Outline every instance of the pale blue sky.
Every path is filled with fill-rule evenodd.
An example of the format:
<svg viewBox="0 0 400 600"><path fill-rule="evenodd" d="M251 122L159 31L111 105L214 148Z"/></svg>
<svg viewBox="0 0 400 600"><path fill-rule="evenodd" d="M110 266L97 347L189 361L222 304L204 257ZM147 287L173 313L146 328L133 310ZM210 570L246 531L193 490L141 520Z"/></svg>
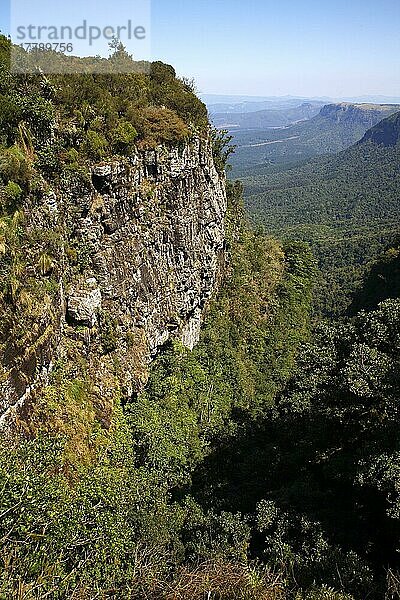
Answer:
<svg viewBox="0 0 400 600"><path fill-rule="evenodd" d="M311 0L249 0L241 2L237 0L152 0L152 57L173 64L180 74L195 78L200 91L207 93L260 95L353 96L366 94L400 96L400 0L337 0L330 2ZM96 12L104 16L110 14L110 23L118 12L118 1L98 0ZM1 0L0 24L6 21L5 0ZM61 18L69 3L56 4Z"/></svg>

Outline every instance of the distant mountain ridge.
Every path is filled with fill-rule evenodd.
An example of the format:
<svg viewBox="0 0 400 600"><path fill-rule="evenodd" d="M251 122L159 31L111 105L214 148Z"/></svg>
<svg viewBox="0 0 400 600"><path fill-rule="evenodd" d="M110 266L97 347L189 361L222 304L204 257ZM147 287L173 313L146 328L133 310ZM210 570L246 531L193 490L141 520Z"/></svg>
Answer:
<svg viewBox="0 0 400 600"><path fill-rule="evenodd" d="M214 125L219 128L234 129L258 129L278 127L284 127L303 120L307 120L318 114L322 106L322 103L305 102L297 106L289 106L289 108L271 109L266 109L253 112L234 113L230 112L213 114L212 119Z"/></svg>
<svg viewBox="0 0 400 600"><path fill-rule="evenodd" d="M275 99L272 99L260 101L244 101L239 103L235 102L231 103L213 103L206 105L211 116L218 114L235 114L253 113L264 110L284 110L292 108L296 108L304 104L315 104L323 106L323 104L327 104L330 100L325 102L318 99L294 98L279 98Z"/></svg>
<svg viewBox="0 0 400 600"><path fill-rule="evenodd" d="M368 130L390 115L400 111L400 105L383 105L339 103L326 105L313 117L280 129L265 128L256 131L246 130L234 131L234 141L237 146L236 154L232 157L233 177L240 177L247 176L254 168L263 169L263 165L272 171L288 167L319 155L338 153L361 140ZM381 132L378 128L375 135L379 135L390 142L389 134Z"/></svg>
<svg viewBox="0 0 400 600"><path fill-rule="evenodd" d="M265 109L273 109L286 108L296 106L306 102L317 103L324 105L345 103L350 104L400 104L400 97L392 96L383 96L375 95L355 97L343 97L311 96L313 97L288 95L284 96L252 96L228 95L206 94L201 93L200 97L207 106L210 114L229 113L242 113L253 112Z"/></svg>
<svg viewBox="0 0 400 600"><path fill-rule="evenodd" d="M372 127L379 121L400 109L400 105L362 103L358 104L350 103L337 103L324 106L319 113L320 116L337 123L341 123L363 125L368 129Z"/></svg>

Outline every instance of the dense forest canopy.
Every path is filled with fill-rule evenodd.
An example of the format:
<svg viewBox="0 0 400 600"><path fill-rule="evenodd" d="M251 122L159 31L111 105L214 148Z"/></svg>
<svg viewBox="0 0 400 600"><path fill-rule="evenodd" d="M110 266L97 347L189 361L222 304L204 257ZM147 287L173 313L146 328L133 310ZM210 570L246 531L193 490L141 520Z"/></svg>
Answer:
<svg viewBox="0 0 400 600"><path fill-rule="evenodd" d="M310 243L319 261L321 275L316 300L318 310L326 315L339 314L351 303L351 295L360 284L367 265L389 247L397 242L399 234L400 158L400 146L396 143L383 144L380 139L381 129L379 125L370 131L375 132L372 140L368 133L361 142L334 157L324 157L276 174L263 174L262 168L243 180L246 192L246 206L256 221L264 225L267 233L290 239L299 239ZM392 127L392 134L397 129L398 115L382 121Z"/></svg>

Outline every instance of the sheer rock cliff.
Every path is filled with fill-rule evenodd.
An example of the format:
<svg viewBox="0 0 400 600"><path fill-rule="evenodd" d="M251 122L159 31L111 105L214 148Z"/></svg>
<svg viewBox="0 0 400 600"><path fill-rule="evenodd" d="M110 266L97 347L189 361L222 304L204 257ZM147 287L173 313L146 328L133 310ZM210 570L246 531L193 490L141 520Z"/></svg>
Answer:
<svg viewBox="0 0 400 600"><path fill-rule="evenodd" d="M151 150L139 150L128 158L107 161L92 166L89 182L73 184L62 190L46 189L41 202L24 206L24 228L34 234L37 253L41 251L41 278L43 285L41 299L31 311L31 325L26 326L21 344L11 334L5 343L0 384L0 407L3 423L28 406L39 389L47 385L52 371L60 361L84 361L99 401L104 407L117 388L124 398L142 388L147 378L147 366L159 348L170 339L177 339L190 349L197 343L203 314L209 300L217 287L224 263L224 219L226 208L225 182L215 169L210 139L194 138L179 147L160 146ZM58 241L52 257L46 260L48 239L53 234ZM107 422L111 409L109 405L107 411L99 410ZM46 278L57 282L52 288Z"/></svg>

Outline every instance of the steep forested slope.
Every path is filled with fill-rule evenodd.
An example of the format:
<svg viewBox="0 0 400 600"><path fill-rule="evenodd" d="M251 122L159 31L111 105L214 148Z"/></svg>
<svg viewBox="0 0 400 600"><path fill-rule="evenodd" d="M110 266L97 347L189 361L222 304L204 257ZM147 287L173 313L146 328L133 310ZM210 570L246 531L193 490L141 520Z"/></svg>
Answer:
<svg viewBox="0 0 400 600"><path fill-rule="evenodd" d="M117 597L144 598L200 598L210 588L222 598L283 598L284 582L266 567L252 565L249 549L250 529L241 515L204 509L190 493L191 474L222 439L235 439L246 425L264 418L291 373L298 344L307 335L314 261L303 245L285 246L252 233L241 221L240 188L230 189L230 267L219 295L211 305L199 344L192 353L180 344L167 345L154 362L146 390L130 398L122 409L116 405L111 431L101 439L98 456L88 464L79 463L68 441L68 433L75 434L84 413L77 413L70 423L70 428L61 435L53 427L54 417L59 418L56 398L60 383L58 368L52 376L52 394L41 405L41 419L33 438L27 439L21 429L17 445L3 441L0 465L2 526L2 553L7 562L0 583L2 592L11 597L17 589L23 589L28 598L39 598L50 592L54 598L67 598L76 593L89 597L113 590ZM83 409L88 409L85 382L73 381L68 387L68 397L74 396Z"/></svg>
<svg viewBox="0 0 400 600"><path fill-rule="evenodd" d="M379 256L372 264L364 283L362 287L358 289L352 301L349 311L350 314L354 314L361 309L375 309L380 302L389 298L393 299L400 298L400 247L394 247L387 250L384 254Z"/></svg>
<svg viewBox="0 0 400 600"><path fill-rule="evenodd" d="M252 514L253 553L277 568L286 564L288 577L303 585L323 582L352 593L355 598L384 598L386 567L397 568L400 535L398 481L400 435L398 431L400 300L385 301L372 313L361 312L348 324L322 324L316 330L312 342L303 346L294 377L267 418L244 431L241 436L225 445L200 466L195 478L196 497L206 506L233 512L239 511Z"/></svg>
<svg viewBox="0 0 400 600"><path fill-rule="evenodd" d="M348 302L348 295L361 279L362 267L388 245L394 242L399 232L400 192L400 148L397 142L398 116L394 115L371 129L361 142L334 158L323 158L282 173L264 176L260 173L245 179L246 205L254 217L265 225L267 231L285 237L310 241L319 259L322 272L320 308L329 313L342 310Z"/></svg>
<svg viewBox="0 0 400 600"><path fill-rule="evenodd" d="M0 37L0 322L2 435L0 455L1 555L0 595L5 598L139 598L202 597L214 575L214 588L228 595L238 589L244 598L257 598L269 592L283 595L283 585L266 570L250 566L246 523L233 515L207 515L185 489L195 468L223 436L232 436L246 423L262 417L289 377L299 342L307 335L314 260L304 245L284 245L254 233L244 224L240 186L229 186L230 211L225 224L226 203L223 141L217 136L211 139L205 108L185 82L178 79L172 67L158 63L149 64L148 73L64 75L16 75L8 69L9 41ZM198 347L190 352L200 337L199 324L208 315ZM221 540L208 539L210 527ZM193 577L193 594L185 592ZM132 62L120 47L123 60Z"/></svg>

